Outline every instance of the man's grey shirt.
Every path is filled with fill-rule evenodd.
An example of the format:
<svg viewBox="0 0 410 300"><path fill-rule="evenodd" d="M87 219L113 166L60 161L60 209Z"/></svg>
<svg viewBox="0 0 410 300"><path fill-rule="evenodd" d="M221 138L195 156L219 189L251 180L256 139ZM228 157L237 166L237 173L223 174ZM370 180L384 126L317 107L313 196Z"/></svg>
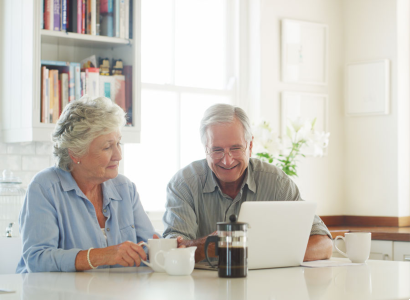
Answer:
<svg viewBox="0 0 410 300"><path fill-rule="evenodd" d="M193 162L176 173L167 186L167 196L166 211L163 218L165 228L163 237L174 237L181 236L185 239L191 240L201 238L217 230L216 223L228 221L231 214L239 215L240 205L245 201L277 201L284 200L295 201L302 200L300 193L296 185L284 172L275 166L261 161L257 159L251 158L239 194L233 199L222 192L214 174L208 165L206 159ZM330 232L319 217L315 215L310 235L327 235L331 238Z"/></svg>

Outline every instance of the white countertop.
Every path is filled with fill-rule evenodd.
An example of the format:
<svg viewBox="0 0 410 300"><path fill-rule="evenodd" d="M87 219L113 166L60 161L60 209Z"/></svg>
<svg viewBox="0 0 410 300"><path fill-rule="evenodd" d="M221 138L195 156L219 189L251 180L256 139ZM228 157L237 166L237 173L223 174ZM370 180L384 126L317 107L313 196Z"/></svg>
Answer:
<svg viewBox="0 0 410 300"><path fill-rule="evenodd" d="M267 299L271 300L292 299L302 300L307 299L410 299L410 262L378 261L368 261L366 265L319 268L308 268L298 267L248 271L248 277L243 279L223 279L218 277L216 271L196 270L189 276L170 276L164 273L154 273L147 267L109 269L70 273L40 273L0 275L0 289L10 289L17 292L9 294L0 294L0 299L17 299L21 300L34 299L73 299L77 300L86 299L176 299L180 300L189 299L233 299L237 300L248 299Z"/></svg>

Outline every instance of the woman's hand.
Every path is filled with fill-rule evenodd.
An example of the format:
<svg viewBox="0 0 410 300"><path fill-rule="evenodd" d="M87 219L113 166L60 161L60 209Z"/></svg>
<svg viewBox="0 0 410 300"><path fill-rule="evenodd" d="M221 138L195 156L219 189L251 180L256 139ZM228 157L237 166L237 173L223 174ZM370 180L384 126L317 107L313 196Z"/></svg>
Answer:
<svg viewBox="0 0 410 300"><path fill-rule="evenodd" d="M147 255L143 249L140 245L129 241L126 241L122 243L117 245L107 247L103 249L104 251L105 262L104 265L112 265L119 264L125 267L130 267L135 265L140 266L141 260L147 260Z"/></svg>

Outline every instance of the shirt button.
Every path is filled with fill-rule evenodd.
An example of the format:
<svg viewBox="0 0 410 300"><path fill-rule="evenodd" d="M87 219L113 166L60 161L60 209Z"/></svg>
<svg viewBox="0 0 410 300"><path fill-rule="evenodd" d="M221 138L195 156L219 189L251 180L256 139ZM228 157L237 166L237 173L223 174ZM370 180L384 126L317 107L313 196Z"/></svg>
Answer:
<svg viewBox="0 0 410 300"><path fill-rule="evenodd" d="M134 228L134 225L131 225L132 228Z"/></svg>
<svg viewBox="0 0 410 300"><path fill-rule="evenodd" d="M105 209L102 211L105 213L108 211Z"/></svg>
<svg viewBox="0 0 410 300"><path fill-rule="evenodd" d="M110 228L107 228L107 231L110 231Z"/></svg>

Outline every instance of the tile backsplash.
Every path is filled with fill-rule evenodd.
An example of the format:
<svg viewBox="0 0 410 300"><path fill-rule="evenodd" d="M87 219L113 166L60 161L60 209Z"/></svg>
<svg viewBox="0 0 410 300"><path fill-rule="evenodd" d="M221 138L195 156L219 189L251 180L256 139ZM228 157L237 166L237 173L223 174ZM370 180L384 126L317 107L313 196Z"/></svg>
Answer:
<svg viewBox="0 0 410 300"><path fill-rule="evenodd" d="M44 169L53 165L54 165L54 159L52 153L53 148L52 146L52 142L39 142L17 143L11 143L9 144L0 142L0 173L5 169L12 171L15 175L19 176L22 181L23 188L26 188L31 181L35 174Z"/></svg>

